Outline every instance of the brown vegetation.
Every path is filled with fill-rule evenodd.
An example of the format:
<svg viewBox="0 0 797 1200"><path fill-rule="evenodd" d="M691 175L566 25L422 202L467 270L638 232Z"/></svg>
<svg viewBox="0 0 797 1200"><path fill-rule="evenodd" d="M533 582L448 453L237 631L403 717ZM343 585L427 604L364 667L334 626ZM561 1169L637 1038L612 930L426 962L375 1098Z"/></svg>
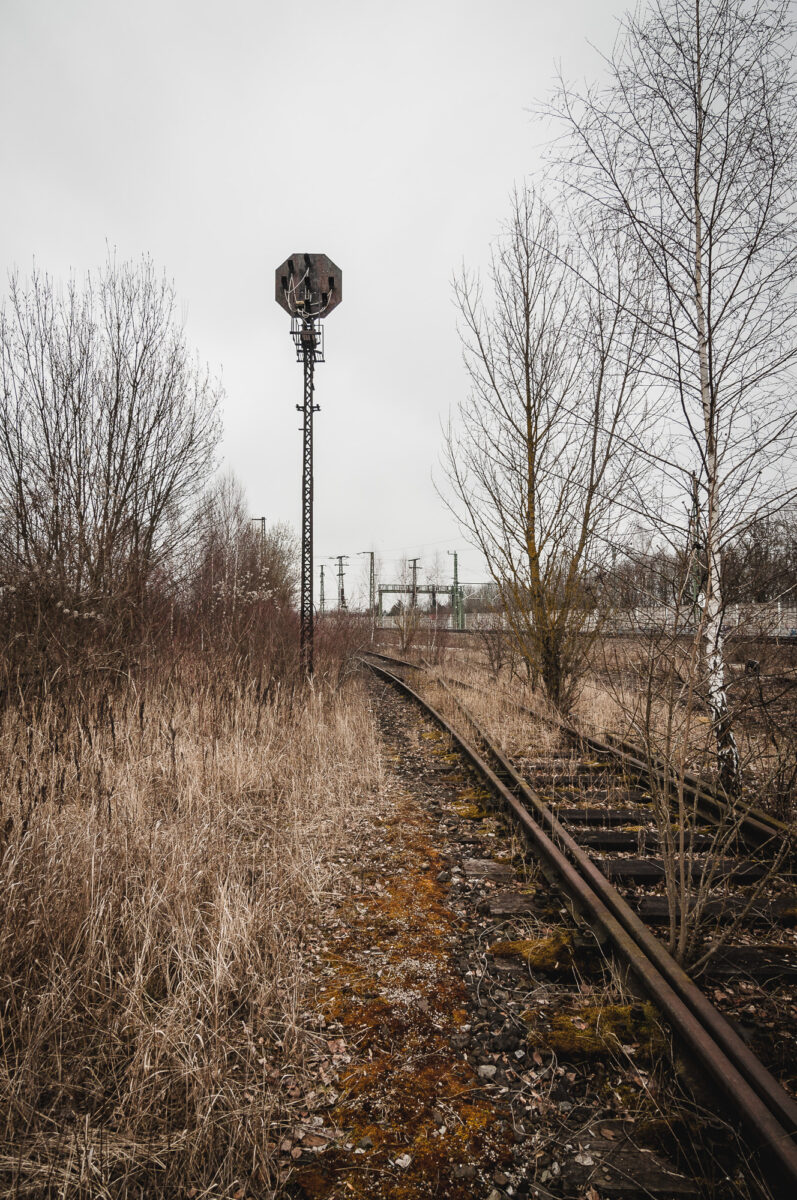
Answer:
<svg viewBox="0 0 797 1200"><path fill-rule="evenodd" d="M288 683L265 691L256 680L188 654L110 691L76 689L5 709L0 726L3 837L0 884L5 900L0 939L1 1050L0 1103L4 1115L0 1168L4 1189L22 1194L99 1195L132 1193L232 1195L242 1180L265 1196L278 1186L277 1144L300 1079L305 1048L303 924L338 885L330 857L342 837L346 814L376 781L379 769L374 730L356 683L339 692L321 680L299 696Z"/></svg>

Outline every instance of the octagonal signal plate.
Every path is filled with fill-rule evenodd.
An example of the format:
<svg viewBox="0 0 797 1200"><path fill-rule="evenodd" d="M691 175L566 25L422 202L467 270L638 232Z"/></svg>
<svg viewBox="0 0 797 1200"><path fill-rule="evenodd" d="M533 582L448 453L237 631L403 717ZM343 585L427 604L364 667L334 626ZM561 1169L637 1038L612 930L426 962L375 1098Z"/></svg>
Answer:
<svg viewBox="0 0 797 1200"><path fill-rule="evenodd" d="M277 268L275 276L275 298L278 304L292 316L304 316L318 318L327 316L342 300L342 272L327 255L319 253L299 253L291 256Z"/></svg>

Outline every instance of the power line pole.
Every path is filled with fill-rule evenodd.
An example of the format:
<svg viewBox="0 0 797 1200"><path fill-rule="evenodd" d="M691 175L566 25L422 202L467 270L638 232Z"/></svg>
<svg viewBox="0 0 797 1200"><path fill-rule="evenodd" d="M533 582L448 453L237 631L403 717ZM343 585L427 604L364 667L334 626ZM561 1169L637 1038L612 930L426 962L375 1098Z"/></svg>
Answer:
<svg viewBox="0 0 797 1200"><path fill-rule="evenodd" d="M412 572L411 606L413 610L417 607L417 565L420 558L414 558L409 560Z"/></svg>
<svg viewBox="0 0 797 1200"><path fill-rule="evenodd" d="M461 630L464 624L461 599L458 578L458 552L447 551L448 555L453 555L453 583L452 610L453 626L455 630Z"/></svg>
<svg viewBox="0 0 797 1200"><path fill-rule="evenodd" d="M344 562L348 561L348 555L339 555L337 556L330 556L332 561L337 561L338 565L338 608L342 611L346 611L347 607L344 584Z"/></svg>
<svg viewBox="0 0 797 1200"><path fill-rule="evenodd" d="M263 564L263 558L265 546L266 534L266 519L264 515L261 517L254 517L250 519L251 523L260 526L260 543L258 549L258 571L262 576Z"/></svg>
<svg viewBox="0 0 797 1200"><path fill-rule="evenodd" d="M313 403L315 362L324 362L322 317L327 315L342 301L342 272L326 255L303 253L288 258L276 271L275 297L277 302L291 317L291 334L297 351L297 360L302 362L304 379L303 404L296 407L303 415L302 514L302 536L300 602L300 652L303 669L308 676L313 674L313 414L319 407Z"/></svg>
<svg viewBox="0 0 797 1200"><path fill-rule="evenodd" d="M372 635L372 641L373 641L376 618L375 570L375 555L374 551L369 551L365 552L358 552L358 555L369 555L369 614L371 619Z"/></svg>
<svg viewBox="0 0 797 1200"><path fill-rule="evenodd" d="M324 574L324 564L320 564L320 584L319 607L319 613L323 614L325 610Z"/></svg>

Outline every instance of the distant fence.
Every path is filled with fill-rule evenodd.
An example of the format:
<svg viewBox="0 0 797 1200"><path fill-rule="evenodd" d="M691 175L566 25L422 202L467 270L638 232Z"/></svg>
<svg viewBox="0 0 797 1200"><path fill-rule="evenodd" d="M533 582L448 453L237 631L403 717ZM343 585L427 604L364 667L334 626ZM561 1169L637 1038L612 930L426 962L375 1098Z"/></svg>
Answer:
<svg viewBox="0 0 797 1200"><path fill-rule="evenodd" d="M726 637L737 638L771 637L797 640L797 605L786 605L776 600L768 603L728 605L724 614L723 627ZM603 627L607 635L626 636L637 634L650 634L672 626L674 613L670 606L664 604L617 612ZM503 613L465 612L464 617L464 632L473 632L509 630L508 623ZM449 613L444 616L420 611L417 615L417 629L426 631L437 630L455 632L453 618ZM385 630L396 629L396 624L386 614L377 627ZM689 632L690 622L681 620L680 627L683 633ZM588 620L586 628L594 627Z"/></svg>

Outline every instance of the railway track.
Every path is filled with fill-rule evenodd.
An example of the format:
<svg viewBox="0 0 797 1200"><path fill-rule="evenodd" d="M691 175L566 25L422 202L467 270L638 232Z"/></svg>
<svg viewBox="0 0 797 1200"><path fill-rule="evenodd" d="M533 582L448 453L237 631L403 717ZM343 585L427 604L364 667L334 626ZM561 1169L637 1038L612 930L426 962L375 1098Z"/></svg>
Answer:
<svg viewBox="0 0 797 1200"><path fill-rule="evenodd" d="M608 943L671 1026L683 1050L709 1080L728 1111L733 1113L779 1195L797 1194L797 1103L693 978L677 962L653 930L672 921L672 907L663 893L666 872L661 853L661 824L651 820L651 784L667 781L650 777L650 769L629 746L612 745L567 729L566 736L578 741L582 758L556 757L522 763L523 773L505 756L447 684L444 693L458 715L457 729L403 677L419 665L373 652L363 658L372 671L415 703L451 737L455 745L521 830L547 874L604 944ZM765 815L747 810L723 825L722 858L716 854L720 801L695 780L690 798L700 816L683 851L682 869L710 884L704 915L712 915L717 927L730 915L747 931L748 941L740 940L704 961L701 982L717 982L745 971L761 972L774 987L797 980L797 960L793 941L762 949L759 929L777 919L777 905L793 900L793 879L781 869L774 901L769 887L751 904L763 878L786 859L782 828Z"/></svg>

